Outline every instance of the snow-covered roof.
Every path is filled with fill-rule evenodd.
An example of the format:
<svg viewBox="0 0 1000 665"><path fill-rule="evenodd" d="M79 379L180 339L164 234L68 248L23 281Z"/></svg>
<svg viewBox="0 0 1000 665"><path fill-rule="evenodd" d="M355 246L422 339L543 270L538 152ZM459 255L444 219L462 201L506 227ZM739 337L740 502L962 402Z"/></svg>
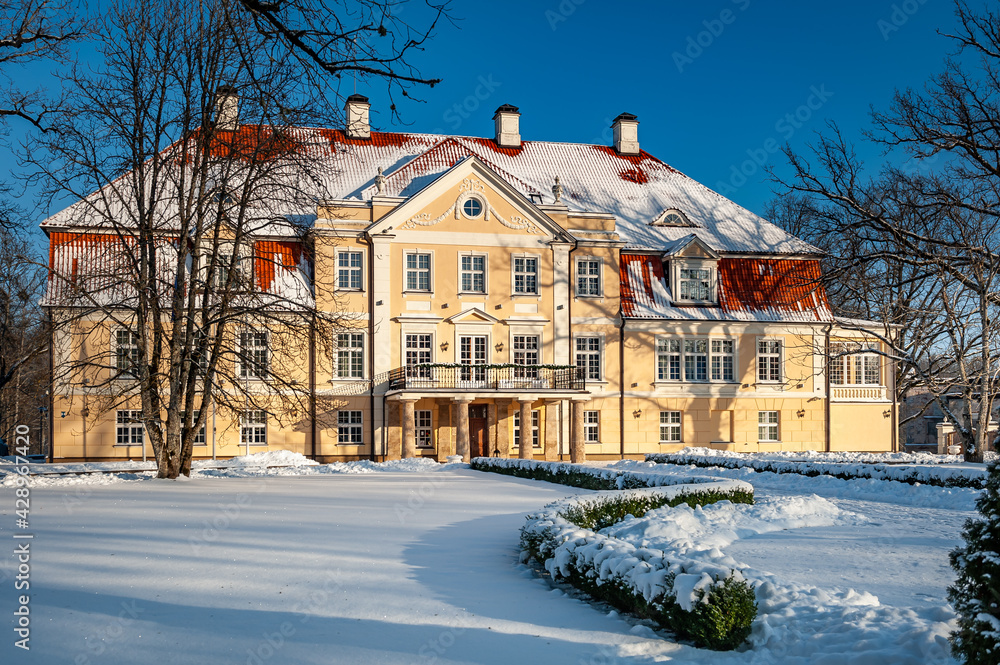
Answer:
<svg viewBox="0 0 1000 665"><path fill-rule="evenodd" d="M693 233L715 251L723 253L817 254L817 249L699 183L646 152L635 155L620 155L610 146L524 140L519 148L501 148L491 139L431 134L372 132L370 140L350 139L341 130L317 128L292 128L279 144L300 159L307 155L317 167L298 186L312 194L312 204L287 213L305 216L315 214L315 202L326 200L368 200L375 192L374 179L380 167L387 179L384 194L404 197L415 193L435 177L469 155L474 155L526 196L541 196L544 203L552 200L551 188L558 175L563 188L562 202L573 212L598 212L615 215L618 233L627 244L626 249L659 250ZM667 210L679 210L692 226L651 226ZM72 216L57 214L42 224L46 227L66 226ZM247 125L238 130L240 136L262 136L260 129Z"/></svg>

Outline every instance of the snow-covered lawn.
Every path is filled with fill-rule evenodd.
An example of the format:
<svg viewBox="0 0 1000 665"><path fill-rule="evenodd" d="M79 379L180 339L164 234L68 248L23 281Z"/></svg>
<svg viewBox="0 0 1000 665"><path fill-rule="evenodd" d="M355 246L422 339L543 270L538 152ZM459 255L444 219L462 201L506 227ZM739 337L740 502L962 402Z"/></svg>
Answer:
<svg viewBox="0 0 1000 665"><path fill-rule="evenodd" d="M518 530L526 513L581 490L420 461L391 465L396 474L370 464L308 466L265 470L246 463L225 471L199 471L190 482L157 481L143 476L41 478L32 490L31 653L15 649L11 630L0 646L0 663L554 663L952 663L944 641L952 616L943 594L953 576L946 563L976 494L968 490L720 470L657 466L656 472L737 478L754 483L760 503L733 515L733 506L679 512L658 521L648 517L620 526L618 536L688 549L705 545L769 583L760 589L761 615L774 615L756 630L758 647L744 653L719 654L677 645L637 623L568 596L517 563ZM13 558L3 558L0 611L10 618L14 607ZM13 488L0 488L0 532L9 539L15 520ZM648 469L651 465L626 461L621 468Z"/></svg>

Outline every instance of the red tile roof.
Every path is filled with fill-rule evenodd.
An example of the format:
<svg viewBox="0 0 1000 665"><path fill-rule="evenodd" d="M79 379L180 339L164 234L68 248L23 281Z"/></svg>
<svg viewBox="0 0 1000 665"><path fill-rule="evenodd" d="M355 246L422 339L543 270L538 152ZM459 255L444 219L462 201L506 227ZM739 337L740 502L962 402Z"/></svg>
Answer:
<svg viewBox="0 0 1000 665"><path fill-rule="evenodd" d="M721 258L718 263L718 306L674 306L660 255L623 254L620 267L622 311L626 318L785 321L831 321L833 317L822 281L819 260L735 258Z"/></svg>

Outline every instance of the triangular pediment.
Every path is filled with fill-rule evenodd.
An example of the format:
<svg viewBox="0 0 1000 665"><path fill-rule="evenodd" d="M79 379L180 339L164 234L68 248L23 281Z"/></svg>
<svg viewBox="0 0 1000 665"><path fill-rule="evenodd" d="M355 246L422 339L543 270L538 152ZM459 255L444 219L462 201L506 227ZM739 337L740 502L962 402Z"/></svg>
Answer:
<svg viewBox="0 0 1000 665"><path fill-rule="evenodd" d="M664 259L675 258L709 259L716 260L721 256L705 243L705 242L695 235L691 234L675 241L672 244L663 255Z"/></svg>
<svg viewBox="0 0 1000 665"><path fill-rule="evenodd" d="M445 319L445 322L454 324L458 323L471 324L491 324L499 323L499 319L490 315L477 307L472 307Z"/></svg>
<svg viewBox="0 0 1000 665"><path fill-rule="evenodd" d="M492 234L525 234L538 237L542 241L572 241L571 236L564 229L502 177L477 157L469 155L439 175L372 225L369 230L371 234L426 230L448 233L482 232Z"/></svg>

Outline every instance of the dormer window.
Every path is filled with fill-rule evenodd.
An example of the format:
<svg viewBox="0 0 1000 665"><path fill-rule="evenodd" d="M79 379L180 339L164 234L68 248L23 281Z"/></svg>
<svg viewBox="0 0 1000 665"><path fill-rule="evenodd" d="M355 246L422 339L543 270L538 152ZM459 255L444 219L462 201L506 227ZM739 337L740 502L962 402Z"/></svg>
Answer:
<svg viewBox="0 0 1000 665"><path fill-rule="evenodd" d="M679 282L680 298L684 300L708 301L713 300L712 295L712 270L704 268L680 268Z"/></svg>
<svg viewBox="0 0 1000 665"><path fill-rule="evenodd" d="M715 304L717 300L716 290L717 270L715 261L682 259L675 259L673 272L674 300L681 304Z"/></svg>
<svg viewBox="0 0 1000 665"><path fill-rule="evenodd" d="M667 209L661 213L649 223L651 226L666 227L691 227L695 226L679 209Z"/></svg>

